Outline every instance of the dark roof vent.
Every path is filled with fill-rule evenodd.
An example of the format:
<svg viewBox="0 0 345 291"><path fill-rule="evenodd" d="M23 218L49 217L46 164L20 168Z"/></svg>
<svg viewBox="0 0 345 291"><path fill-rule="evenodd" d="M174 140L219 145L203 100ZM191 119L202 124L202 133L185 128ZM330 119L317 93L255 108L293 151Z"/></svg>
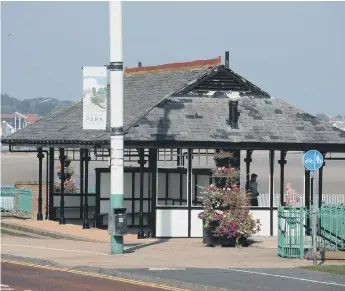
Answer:
<svg viewBox="0 0 345 291"><path fill-rule="evenodd" d="M225 54L225 67L229 69L229 51L226 51Z"/></svg>
<svg viewBox="0 0 345 291"><path fill-rule="evenodd" d="M230 99L228 103L229 114L228 123L231 127L232 128L238 128L238 121L240 114L238 110L238 100L232 99Z"/></svg>
<svg viewBox="0 0 345 291"><path fill-rule="evenodd" d="M195 112L195 114L191 115L186 115L187 118L192 119L202 119L203 117L202 116L197 113L199 112Z"/></svg>

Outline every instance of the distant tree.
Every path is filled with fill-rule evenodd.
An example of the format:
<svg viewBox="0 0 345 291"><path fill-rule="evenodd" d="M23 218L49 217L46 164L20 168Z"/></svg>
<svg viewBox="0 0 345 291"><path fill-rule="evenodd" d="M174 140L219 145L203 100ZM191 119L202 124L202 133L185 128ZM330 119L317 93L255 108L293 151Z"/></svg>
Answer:
<svg viewBox="0 0 345 291"><path fill-rule="evenodd" d="M317 118L326 122L329 122L330 120L330 119L326 114L322 113L317 113L316 116Z"/></svg>
<svg viewBox="0 0 345 291"><path fill-rule="evenodd" d="M57 109L61 109L65 107L70 106L76 102L70 101L62 101L54 98L38 97L37 98L20 100L13 97L11 97L7 94L1 94L1 114L11 114L15 112L26 113L35 113L40 116L44 116L49 114L57 110Z"/></svg>
<svg viewBox="0 0 345 291"><path fill-rule="evenodd" d="M335 116L335 119L340 120L344 119L342 118L344 117L340 114L339 114Z"/></svg>

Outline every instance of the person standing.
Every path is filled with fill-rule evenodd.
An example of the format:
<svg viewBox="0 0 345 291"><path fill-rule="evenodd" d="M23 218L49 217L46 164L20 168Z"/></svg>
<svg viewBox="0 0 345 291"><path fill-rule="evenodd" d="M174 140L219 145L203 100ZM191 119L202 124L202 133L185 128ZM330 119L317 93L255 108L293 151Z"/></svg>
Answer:
<svg viewBox="0 0 345 291"><path fill-rule="evenodd" d="M300 198L298 194L292 187L290 183L287 183L286 186L286 198L285 196L286 202L286 206L298 207L299 206Z"/></svg>
<svg viewBox="0 0 345 291"><path fill-rule="evenodd" d="M250 180L247 184L246 186L246 190L250 195L251 201L251 205L254 206L258 206L258 198L259 194L258 189L257 176L258 178L257 174L253 173Z"/></svg>

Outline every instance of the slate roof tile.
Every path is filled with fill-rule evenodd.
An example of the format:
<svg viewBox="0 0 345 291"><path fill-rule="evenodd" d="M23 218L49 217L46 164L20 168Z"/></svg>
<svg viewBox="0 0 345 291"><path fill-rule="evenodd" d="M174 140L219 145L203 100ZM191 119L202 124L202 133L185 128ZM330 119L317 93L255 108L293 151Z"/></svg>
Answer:
<svg viewBox="0 0 345 291"><path fill-rule="evenodd" d="M334 127L278 99L274 99L266 100L248 97L243 97L239 102L239 129L233 129L227 124L226 120L228 116L228 100L224 98L186 97L170 97L169 104L172 102L180 102L181 106L176 110L169 110L170 104L166 107L164 103L158 108L154 108L146 117L147 122L155 122L165 116L169 121L169 128L165 127L162 129L156 127L152 128L148 127L147 124L138 123L139 127L130 130L125 139L135 140L140 136L140 140L154 141L153 134L156 132L162 133L163 131L167 135L174 133L175 140L184 141L205 141L240 142L287 143L291 142L308 144L307 143L345 144L345 134ZM179 130L177 130L182 127L188 126L191 132L187 135L179 134ZM196 112L204 118L188 118L185 116L194 114ZM278 112L282 110L282 114Z"/></svg>

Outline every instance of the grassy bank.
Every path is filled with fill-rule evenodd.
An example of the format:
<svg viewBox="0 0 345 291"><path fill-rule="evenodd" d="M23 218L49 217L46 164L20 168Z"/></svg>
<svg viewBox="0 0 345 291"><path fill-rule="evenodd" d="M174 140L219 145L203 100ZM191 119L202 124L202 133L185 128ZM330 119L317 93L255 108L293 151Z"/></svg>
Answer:
<svg viewBox="0 0 345 291"><path fill-rule="evenodd" d="M305 269L313 271L326 272L326 273L335 274L345 275L345 261L344 264L338 265L327 265L311 266L307 266L302 267L300 268Z"/></svg>

